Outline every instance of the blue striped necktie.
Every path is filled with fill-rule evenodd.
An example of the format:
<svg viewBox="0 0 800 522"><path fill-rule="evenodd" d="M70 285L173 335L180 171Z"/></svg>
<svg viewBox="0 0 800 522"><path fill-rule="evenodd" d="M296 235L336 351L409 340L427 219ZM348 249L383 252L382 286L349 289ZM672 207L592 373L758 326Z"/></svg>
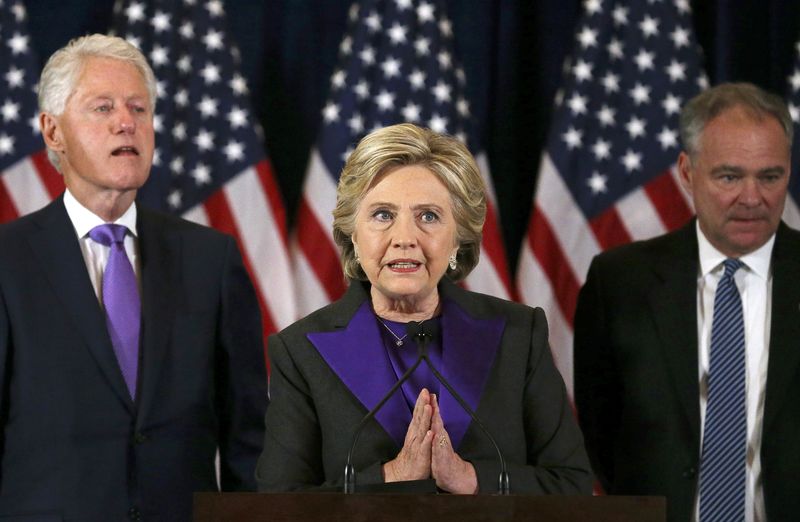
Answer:
<svg viewBox="0 0 800 522"><path fill-rule="evenodd" d="M710 348L710 358L708 380L708 398L705 419L700 471L700 522L731 522L744 520L746 477L747 418L746 413L744 324L741 300L733 275L744 264L736 259L726 259L724 263L724 273L719 282L715 295Z"/></svg>

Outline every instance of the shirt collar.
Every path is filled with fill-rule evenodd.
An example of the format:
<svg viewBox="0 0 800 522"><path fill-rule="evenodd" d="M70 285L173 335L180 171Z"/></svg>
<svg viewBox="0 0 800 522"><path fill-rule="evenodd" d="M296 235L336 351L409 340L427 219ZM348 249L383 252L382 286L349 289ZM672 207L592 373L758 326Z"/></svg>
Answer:
<svg viewBox="0 0 800 522"><path fill-rule="evenodd" d="M768 279L772 251L776 235L774 233L766 243L756 250L740 257L739 260L743 262L747 269L764 279ZM704 277L719 267L727 257L716 249L708 240L700 228L699 221L696 224L700 264L701 277Z"/></svg>
<svg viewBox="0 0 800 522"><path fill-rule="evenodd" d="M63 200L68 215L79 238L85 237L91 229L106 222L81 204L67 188L64 194ZM124 225L134 237L137 237L137 231L136 227L137 217L137 211L136 204L134 201L121 217L113 222L115 224Z"/></svg>

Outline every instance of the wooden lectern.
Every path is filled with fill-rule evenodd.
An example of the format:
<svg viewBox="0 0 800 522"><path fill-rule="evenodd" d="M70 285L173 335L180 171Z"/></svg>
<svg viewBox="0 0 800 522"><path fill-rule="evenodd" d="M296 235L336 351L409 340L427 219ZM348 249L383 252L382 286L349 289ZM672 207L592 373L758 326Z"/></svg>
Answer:
<svg viewBox="0 0 800 522"><path fill-rule="evenodd" d="M242 493L194 493L194 522L300 522L309 521L354 522L358 521L411 522L419 520L435 520L439 522L504 521L568 522L572 521L611 522L664 522L666 501L663 497L582 496L480 495L475 496L399 494L286 493L276 494Z"/></svg>

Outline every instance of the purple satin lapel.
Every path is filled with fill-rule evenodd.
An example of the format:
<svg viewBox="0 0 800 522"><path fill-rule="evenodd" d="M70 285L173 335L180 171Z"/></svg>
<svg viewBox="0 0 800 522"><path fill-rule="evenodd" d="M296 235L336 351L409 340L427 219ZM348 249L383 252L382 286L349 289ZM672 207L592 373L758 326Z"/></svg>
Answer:
<svg viewBox="0 0 800 522"><path fill-rule="evenodd" d="M455 390L460 394L473 410L477 408L498 350L505 325L505 319L501 317L490 319L477 319L470 316L452 301L445 301L442 314L443 366L440 370ZM454 448L458 448L471 421L469 416L447 390L442 385L439 399L442 417Z"/></svg>
<svg viewBox="0 0 800 522"><path fill-rule="evenodd" d="M397 380L385 350L378 326L371 308L369 301L365 301L355 314L344 330L329 332L308 333L307 337L336 374L367 410L371 410ZM411 419L411 414L399 389L376 415L376 419L397 444L401 448Z"/></svg>
<svg viewBox="0 0 800 522"><path fill-rule="evenodd" d="M365 301L355 314L345 329L331 332L308 333L308 338L335 373L368 411L375 406L397 379L384 348L380 332L369 303ZM476 319L470 316L452 301L445 301L443 308L442 329L443 355L441 372L461 395L473 410L477 408L498 350L505 325L504 318ZM399 389L377 414L375 418L400 448L412 416ZM440 404L443 420L453 443L453 448L458 448L471 422L469 416L443 386L440 390Z"/></svg>

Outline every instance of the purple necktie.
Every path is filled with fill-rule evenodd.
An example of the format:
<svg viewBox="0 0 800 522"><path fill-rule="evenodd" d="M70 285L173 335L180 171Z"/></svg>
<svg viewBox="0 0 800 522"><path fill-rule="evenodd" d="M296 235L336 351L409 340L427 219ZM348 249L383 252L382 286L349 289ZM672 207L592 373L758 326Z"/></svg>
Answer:
<svg viewBox="0 0 800 522"><path fill-rule="evenodd" d="M108 330L119 365L131 396L135 399L137 375L140 325L141 319L140 301L136 277L124 247L124 239L128 230L124 225L105 224L93 228L88 235L96 242L110 247L110 253L103 277L102 288L102 295Z"/></svg>

